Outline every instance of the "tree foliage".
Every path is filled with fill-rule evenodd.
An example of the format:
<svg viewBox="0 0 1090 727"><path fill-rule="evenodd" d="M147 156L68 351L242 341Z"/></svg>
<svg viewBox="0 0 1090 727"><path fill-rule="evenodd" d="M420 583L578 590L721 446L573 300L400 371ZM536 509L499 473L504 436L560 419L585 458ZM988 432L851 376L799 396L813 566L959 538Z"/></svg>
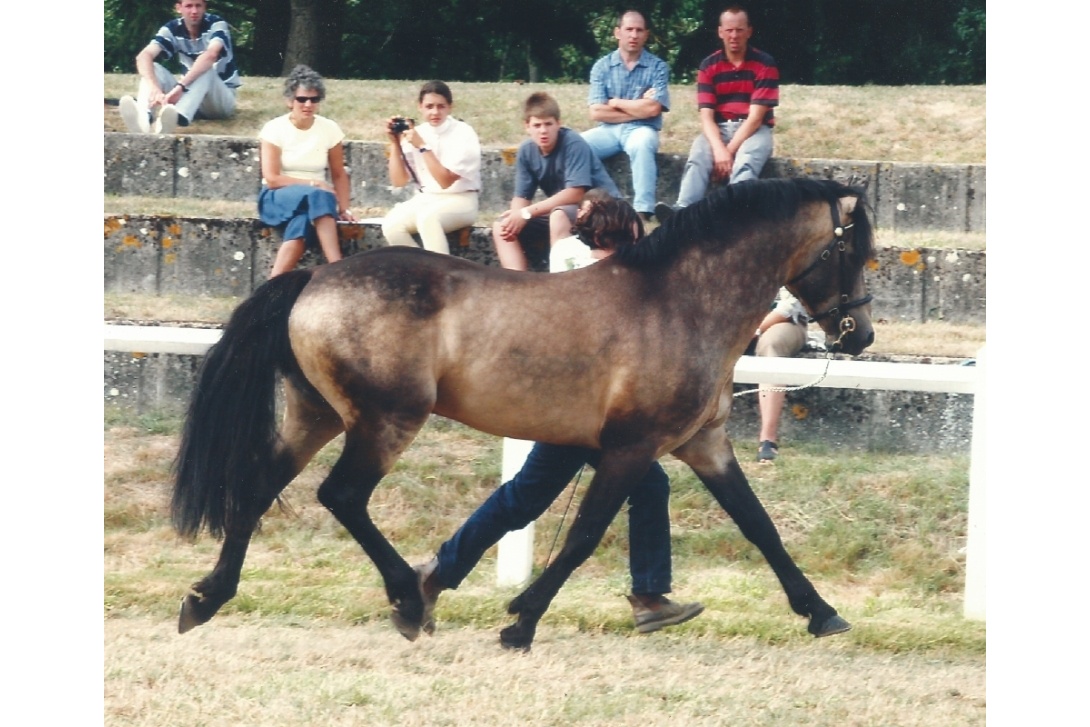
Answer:
<svg viewBox="0 0 1090 727"><path fill-rule="evenodd" d="M632 4L603 5L599 0L553 0L545 6L532 7L522 0L247 0L213 0L209 8L232 23L239 66L245 75L281 75L297 62L305 62L329 77L391 79L440 78L461 81L583 81L596 57L616 47L612 32L617 14L631 6L641 10L650 21L652 34L647 48L670 63L674 83L691 83L700 60L720 46L715 30L719 13L731 0L649 0ZM752 43L777 58L783 82L812 85L980 84L985 82L985 0L757 0L747 3L755 30ZM168 2L150 4L139 0L104 0L105 71L133 72L133 58L174 11Z"/></svg>

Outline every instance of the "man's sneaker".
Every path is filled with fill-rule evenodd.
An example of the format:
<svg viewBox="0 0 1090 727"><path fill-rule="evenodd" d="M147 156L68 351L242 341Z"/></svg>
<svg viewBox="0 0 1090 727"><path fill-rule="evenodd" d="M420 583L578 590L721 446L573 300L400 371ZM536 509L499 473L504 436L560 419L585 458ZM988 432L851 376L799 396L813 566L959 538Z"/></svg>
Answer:
<svg viewBox="0 0 1090 727"><path fill-rule="evenodd" d="M126 95L121 97L119 101L119 109L121 117L127 129L131 133L148 133L150 130L150 125L147 110L141 110L135 99L131 96Z"/></svg>
<svg viewBox="0 0 1090 727"><path fill-rule="evenodd" d="M768 440L760 441L757 458L757 461L763 463L771 463L778 455L778 448L776 443Z"/></svg>
<svg viewBox="0 0 1090 727"><path fill-rule="evenodd" d="M675 208L667 204L659 202L655 205L654 212L656 218L661 224L666 222L676 211Z"/></svg>
<svg viewBox="0 0 1090 727"><path fill-rule="evenodd" d="M179 114L175 106L168 104L163 106L160 112L154 128L156 134L173 134L178 125Z"/></svg>
<svg viewBox="0 0 1090 727"><path fill-rule="evenodd" d="M637 629L641 633L648 633L656 631L668 626L679 624L696 617L704 610L704 606L698 602L683 604L674 603L662 595L642 598L632 595L627 596L632 607Z"/></svg>

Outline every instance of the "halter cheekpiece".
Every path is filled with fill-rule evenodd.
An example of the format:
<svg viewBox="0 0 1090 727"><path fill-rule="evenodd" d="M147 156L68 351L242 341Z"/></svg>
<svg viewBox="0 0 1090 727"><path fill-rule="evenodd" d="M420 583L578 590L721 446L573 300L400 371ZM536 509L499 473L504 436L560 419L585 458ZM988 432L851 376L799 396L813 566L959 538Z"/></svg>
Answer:
<svg viewBox="0 0 1090 727"><path fill-rule="evenodd" d="M856 300L850 300L850 277L846 259L847 243L844 237L846 231L855 225L842 225L837 201L833 200L829 202L833 226L833 239L813 262L801 272L788 281L788 285L792 285L806 276L821 263L830 259L835 251L837 252L838 264L837 270L840 290L838 305L812 317L812 321L819 321L827 317L839 316L838 327L840 335L832 347L836 347L842 337L856 328L856 321L847 311L871 302L873 296L868 294Z"/></svg>

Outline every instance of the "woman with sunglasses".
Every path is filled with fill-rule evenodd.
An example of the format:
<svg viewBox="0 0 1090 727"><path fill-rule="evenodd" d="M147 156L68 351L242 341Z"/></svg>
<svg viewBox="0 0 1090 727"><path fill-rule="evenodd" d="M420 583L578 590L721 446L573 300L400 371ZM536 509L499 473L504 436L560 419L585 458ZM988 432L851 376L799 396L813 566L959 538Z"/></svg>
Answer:
<svg viewBox="0 0 1090 727"><path fill-rule="evenodd" d="M452 94L448 85L441 81L427 81L418 93L418 109L422 120L420 124L398 117L388 118L385 129L391 140L388 168L391 183L397 188L411 184L417 189L411 198L396 205L387 215L382 228L383 235L389 244L416 246L412 233L418 233L425 249L449 255L447 233L471 226L478 216L478 194L481 188L481 150L478 136L469 124L450 116L453 105Z"/></svg>
<svg viewBox="0 0 1090 727"><path fill-rule="evenodd" d="M350 194L349 178L344 166L343 131L335 122L317 114L318 108L326 93L322 77L306 65L298 65L284 81L284 95L290 112L266 123L259 134L263 186L258 199L259 216L266 225L282 229L283 242L277 254L270 277L292 270L304 253L308 244L318 243L328 262L336 262L342 258L336 220L356 221L349 208Z"/></svg>

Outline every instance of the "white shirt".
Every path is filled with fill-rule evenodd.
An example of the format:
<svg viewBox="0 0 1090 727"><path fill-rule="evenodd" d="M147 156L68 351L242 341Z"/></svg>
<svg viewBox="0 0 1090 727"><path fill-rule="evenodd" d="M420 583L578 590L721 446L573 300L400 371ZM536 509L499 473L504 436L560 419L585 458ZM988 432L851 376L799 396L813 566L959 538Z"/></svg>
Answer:
<svg viewBox="0 0 1090 727"><path fill-rule="evenodd" d="M773 312L777 313L800 324L805 325L809 322L809 318L802 304L785 288L781 288L777 296Z"/></svg>
<svg viewBox="0 0 1090 727"><path fill-rule="evenodd" d="M585 244L576 236L571 236L557 241L550 251L550 272L560 272L585 267L598 261L600 258L593 257L591 248Z"/></svg>
<svg viewBox="0 0 1090 727"><path fill-rule="evenodd" d="M406 159L413 169L424 193L433 194L448 194L481 191L481 149L478 136L469 124L449 116L437 127L427 123L420 124L415 127L427 147L444 167L460 177L446 189L441 187L429 170L420 153L407 141L402 141L402 148Z"/></svg>

